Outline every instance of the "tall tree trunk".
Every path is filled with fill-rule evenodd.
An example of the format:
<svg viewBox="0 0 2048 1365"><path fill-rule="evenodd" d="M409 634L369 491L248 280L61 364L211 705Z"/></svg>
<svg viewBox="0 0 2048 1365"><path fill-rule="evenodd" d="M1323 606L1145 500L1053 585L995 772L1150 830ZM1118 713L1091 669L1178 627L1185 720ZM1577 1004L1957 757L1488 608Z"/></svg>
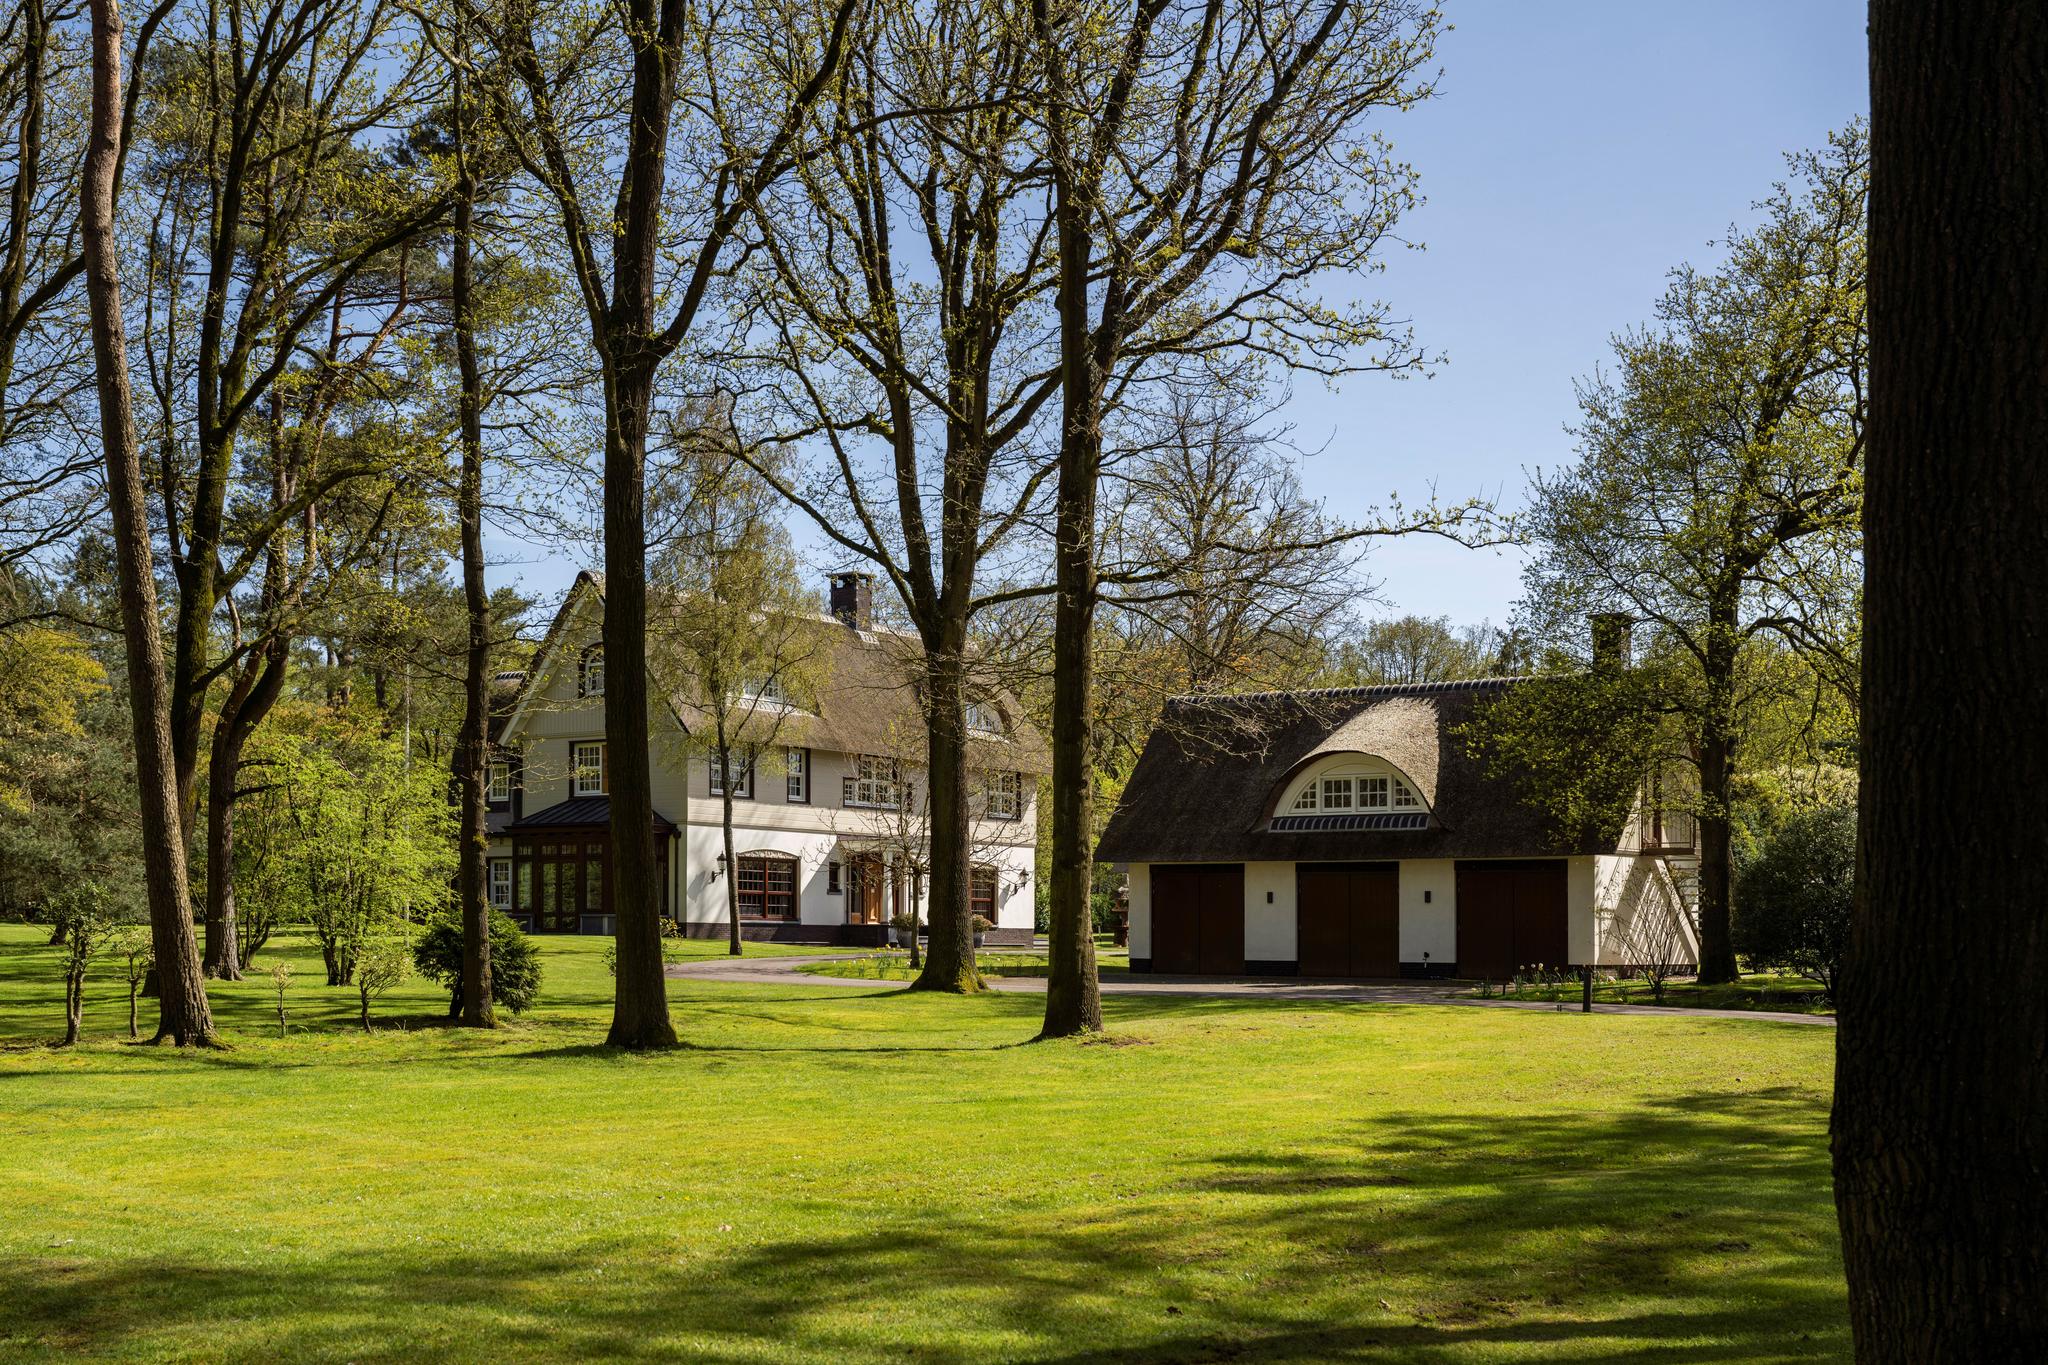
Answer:
<svg viewBox="0 0 2048 1365"><path fill-rule="evenodd" d="M1048 0L1033 0L1032 15L1047 73L1050 168L1054 186L1062 419L1055 515L1055 594L1051 867L1049 873L1048 990L1040 1038L1073 1036L1102 1030L1099 980L1093 942L1093 629L1097 595L1095 526L1100 465L1100 374L1091 337L1089 286L1092 246L1070 132L1064 56L1068 37L1055 29Z"/></svg>
<svg viewBox="0 0 2048 1365"><path fill-rule="evenodd" d="M483 449L481 431L483 393L475 341L472 250L476 183L469 163L464 89L458 72L455 89L455 137L458 172L451 287L454 337L459 376L460 469L457 499L467 636L463 715L454 752L455 780L458 798L458 892L462 934L462 1024L472 1027L493 1027L495 1020L492 992L486 854L490 618L482 538Z"/></svg>
<svg viewBox="0 0 2048 1365"><path fill-rule="evenodd" d="M209 1045L217 1042L193 928L186 873L185 834L175 783L167 693L139 453L134 427L117 264L114 181L122 136L121 18L116 0L91 0L92 82L90 139L84 169L81 218L102 435L108 467L108 490L119 571L119 594L128 669L147 891L160 987L158 1041Z"/></svg>
<svg viewBox="0 0 2048 1365"><path fill-rule="evenodd" d="M209 976L227 980L242 980L242 964L235 917L235 895L232 868L234 829L233 818L241 764L247 740L280 695L288 659L287 643L280 638L267 642L260 657L239 674L216 722L209 760L207 809L207 873L205 890L203 971Z"/></svg>
<svg viewBox="0 0 2048 1365"><path fill-rule="evenodd" d="M1736 749L1735 697L1738 648L1738 588L1716 596L1709 608L1702 681L1705 693L1700 736L1700 807L1697 815L1700 845L1698 934L1700 946L1698 979L1701 984L1733 983L1739 976L1731 932L1732 850L1732 788Z"/></svg>
<svg viewBox="0 0 2048 1365"><path fill-rule="evenodd" d="M728 952L730 956L741 956L743 951L739 915L737 880L738 870L733 830L734 826L733 786L730 748L721 723L717 746L722 781L721 814L722 860L725 868L729 930Z"/></svg>
<svg viewBox="0 0 2048 1365"><path fill-rule="evenodd" d="M911 989L969 994L983 989L974 951L970 904L971 848L965 716L965 626L927 642L925 660L925 717L928 729L927 758L927 822L930 842L931 892L928 948L922 968Z"/></svg>
<svg viewBox="0 0 2048 1365"><path fill-rule="evenodd" d="M617 968L614 1017L607 1039L611 1045L635 1049L674 1047L678 1042L667 1005L658 907L660 892L653 839L646 650L645 455L656 361L631 355L616 364L604 468L605 568L604 616L606 761L610 811Z"/></svg>
<svg viewBox="0 0 2048 1365"><path fill-rule="evenodd" d="M1857 1359L1866 1362L2030 1362L2048 1359L2048 865L2030 828L2048 758L2048 728L2039 723L2048 644L2040 616L2048 591L2048 121L2048 11L2035 0L1972 0L1941 6L1873 0L1869 322L1871 347L1858 912L1840 995L1833 1159Z"/></svg>

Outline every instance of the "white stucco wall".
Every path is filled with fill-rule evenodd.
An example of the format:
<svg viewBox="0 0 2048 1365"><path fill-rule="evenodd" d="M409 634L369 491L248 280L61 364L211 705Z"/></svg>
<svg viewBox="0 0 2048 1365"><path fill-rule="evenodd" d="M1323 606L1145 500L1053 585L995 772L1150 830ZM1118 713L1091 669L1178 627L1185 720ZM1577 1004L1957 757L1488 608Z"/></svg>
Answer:
<svg viewBox="0 0 2048 1365"><path fill-rule="evenodd" d="M1245 958L1254 961L1294 961L1297 956L1296 864L1289 862L1252 862L1244 865L1245 909Z"/></svg>
<svg viewBox="0 0 2048 1365"><path fill-rule="evenodd" d="M1592 863L1594 921L1598 939L1598 953L1592 960L1601 965L1629 966L1641 955L1635 943L1642 936L1672 935L1679 948L1679 960L1696 965L1699 955L1697 934L1663 860L1652 856L1613 855L1586 860Z"/></svg>
<svg viewBox="0 0 2048 1365"><path fill-rule="evenodd" d="M1456 961L1456 888L1455 861L1446 859L1413 859L1400 862L1400 913L1399 954L1401 962L1440 964Z"/></svg>

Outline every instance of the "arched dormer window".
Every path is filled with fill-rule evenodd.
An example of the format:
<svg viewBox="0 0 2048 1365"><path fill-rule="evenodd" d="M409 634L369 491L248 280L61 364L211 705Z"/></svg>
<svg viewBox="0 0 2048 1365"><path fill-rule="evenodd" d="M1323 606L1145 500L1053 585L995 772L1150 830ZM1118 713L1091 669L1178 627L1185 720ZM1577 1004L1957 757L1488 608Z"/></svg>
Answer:
<svg viewBox="0 0 2048 1365"><path fill-rule="evenodd" d="M601 642L587 646L582 652L579 660L578 683L578 695L582 697L602 697L605 692L605 669L604 648Z"/></svg>
<svg viewBox="0 0 2048 1365"><path fill-rule="evenodd" d="M981 700L970 700L965 704L964 713L967 730L972 734L987 737L1005 737L1007 733L1003 712L993 701Z"/></svg>
<svg viewBox="0 0 2048 1365"><path fill-rule="evenodd" d="M1295 774L1274 807L1275 829L1349 828L1369 819L1371 828L1425 828L1429 813L1420 792L1407 776L1383 760L1364 754L1341 754L1328 756Z"/></svg>

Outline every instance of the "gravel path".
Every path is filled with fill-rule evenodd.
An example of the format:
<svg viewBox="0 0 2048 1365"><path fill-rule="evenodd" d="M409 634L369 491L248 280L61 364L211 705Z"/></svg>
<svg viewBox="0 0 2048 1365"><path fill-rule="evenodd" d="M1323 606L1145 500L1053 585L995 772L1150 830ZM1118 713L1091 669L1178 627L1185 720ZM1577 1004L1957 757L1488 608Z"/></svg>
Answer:
<svg viewBox="0 0 2048 1365"><path fill-rule="evenodd" d="M1421 981L1313 982L1295 978L1221 978L1113 975L1102 978L1101 988L1104 995L1161 996L1424 1005L1454 1005L1577 1013L1577 1004L1476 998L1464 994L1465 986ZM797 970L808 963L849 960L846 954L760 958L716 958L670 965L666 973L674 978L760 985L858 986L877 989L903 989L907 982L821 975ZM1761 1011L1722 1010L1602 1003L1595 1006L1595 1013L1694 1017L1744 1021L1764 1021L1833 1027L1833 1016ZM1043 993L1047 984L1042 977L989 977L989 985L997 991L1025 994Z"/></svg>

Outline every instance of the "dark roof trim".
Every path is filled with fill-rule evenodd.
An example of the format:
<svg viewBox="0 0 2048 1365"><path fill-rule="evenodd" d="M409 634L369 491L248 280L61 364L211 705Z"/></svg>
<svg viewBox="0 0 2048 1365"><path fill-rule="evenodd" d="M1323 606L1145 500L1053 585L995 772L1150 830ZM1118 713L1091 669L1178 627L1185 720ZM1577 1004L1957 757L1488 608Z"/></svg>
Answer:
<svg viewBox="0 0 2048 1365"><path fill-rule="evenodd" d="M524 832L546 828L585 828L606 827L610 825L609 799L603 796L573 798L523 816L504 827L511 832ZM677 826L656 810L653 817L653 827L657 833L672 834L677 832Z"/></svg>
<svg viewBox="0 0 2048 1365"><path fill-rule="evenodd" d="M1421 830L1429 828L1429 816L1425 813L1367 813L1275 816L1270 823L1271 829L1277 832L1392 830Z"/></svg>

